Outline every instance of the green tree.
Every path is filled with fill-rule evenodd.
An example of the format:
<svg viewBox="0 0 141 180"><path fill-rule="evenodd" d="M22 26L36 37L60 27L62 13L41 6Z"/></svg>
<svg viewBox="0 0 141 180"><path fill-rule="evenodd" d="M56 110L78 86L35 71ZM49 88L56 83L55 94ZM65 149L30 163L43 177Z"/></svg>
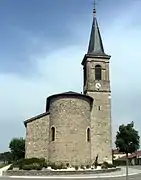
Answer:
<svg viewBox="0 0 141 180"><path fill-rule="evenodd" d="M20 159L23 159L25 155L25 140L22 138L14 138L10 141L9 146L10 150L14 161L16 161Z"/></svg>
<svg viewBox="0 0 141 180"><path fill-rule="evenodd" d="M134 128L134 122L132 122L126 125L123 125L119 126L119 130L116 135L116 139L115 143L117 148L120 152L122 152L126 154L126 179L128 179L128 154L131 153L131 154L138 150L140 146L140 138L138 134L138 130L137 132Z"/></svg>
<svg viewBox="0 0 141 180"><path fill-rule="evenodd" d="M3 161L3 163L8 164L12 162L12 156L11 152L3 152L5 153L0 153L0 161Z"/></svg>

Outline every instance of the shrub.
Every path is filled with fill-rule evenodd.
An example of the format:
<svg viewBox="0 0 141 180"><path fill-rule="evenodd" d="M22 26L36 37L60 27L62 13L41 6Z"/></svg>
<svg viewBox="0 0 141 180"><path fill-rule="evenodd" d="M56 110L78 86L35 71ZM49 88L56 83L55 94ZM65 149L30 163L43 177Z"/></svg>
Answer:
<svg viewBox="0 0 141 180"><path fill-rule="evenodd" d="M51 163L50 161L50 166L52 169L57 170L57 167L55 163L53 162Z"/></svg>
<svg viewBox="0 0 141 180"><path fill-rule="evenodd" d="M47 162L46 164L45 162L43 165L44 168L47 168L48 166Z"/></svg>
<svg viewBox="0 0 141 180"><path fill-rule="evenodd" d="M40 158L30 158L28 159L24 159L22 162L25 164L30 164L37 163L42 164L46 163L45 159L43 158L38 159Z"/></svg>
<svg viewBox="0 0 141 180"><path fill-rule="evenodd" d="M102 166L101 164L101 169L108 169L108 163L107 162L103 162Z"/></svg>
<svg viewBox="0 0 141 180"><path fill-rule="evenodd" d="M55 164L57 169L63 169L63 163L59 162Z"/></svg>
<svg viewBox="0 0 141 180"><path fill-rule="evenodd" d="M39 164L33 164L34 168L33 166L34 170L42 170L43 166Z"/></svg>
<svg viewBox="0 0 141 180"><path fill-rule="evenodd" d="M75 170L78 170L79 166L78 168L78 165L75 165Z"/></svg>
<svg viewBox="0 0 141 180"><path fill-rule="evenodd" d="M115 168L116 166L112 164L110 164L107 162L103 162L103 164L101 166L102 169Z"/></svg>
<svg viewBox="0 0 141 180"><path fill-rule="evenodd" d="M22 168L24 170L41 170L42 168L43 167L39 164L24 164Z"/></svg>
<svg viewBox="0 0 141 180"><path fill-rule="evenodd" d="M22 168L24 170L34 170L34 165L30 164L24 164Z"/></svg>
<svg viewBox="0 0 141 180"><path fill-rule="evenodd" d="M69 163L66 163L66 166L69 167L70 166Z"/></svg>
<svg viewBox="0 0 141 180"><path fill-rule="evenodd" d="M112 164L108 164L108 168L116 168L116 166Z"/></svg>
<svg viewBox="0 0 141 180"><path fill-rule="evenodd" d="M55 170L60 169L67 169L67 166L61 162L56 162L58 163L53 162L51 163L50 164L51 168Z"/></svg>
<svg viewBox="0 0 141 180"><path fill-rule="evenodd" d="M13 163L13 165L8 169L11 170L16 167L18 167L19 169L32 170L30 169L40 170L44 167L47 168L48 166L48 165L45 160L46 159L40 158L42 159L36 158L31 158L27 159L22 159L18 161Z"/></svg>
<svg viewBox="0 0 141 180"><path fill-rule="evenodd" d="M91 166L90 165L86 165L86 169L89 169Z"/></svg>
<svg viewBox="0 0 141 180"><path fill-rule="evenodd" d="M80 167L81 169L85 169L84 165L81 165Z"/></svg>

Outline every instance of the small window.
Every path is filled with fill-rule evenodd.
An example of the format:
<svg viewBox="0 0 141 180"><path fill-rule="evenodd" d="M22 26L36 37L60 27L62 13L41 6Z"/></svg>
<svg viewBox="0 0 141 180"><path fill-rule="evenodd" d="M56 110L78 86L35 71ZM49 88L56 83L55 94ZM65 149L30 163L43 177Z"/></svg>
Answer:
<svg viewBox="0 0 141 180"><path fill-rule="evenodd" d="M84 67L84 87L86 84L86 64Z"/></svg>
<svg viewBox="0 0 141 180"><path fill-rule="evenodd" d="M98 110L100 111L101 110L101 106L98 106Z"/></svg>
<svg viewBox="0 0 141 180"><path fill-rule="evenodd" d="M101 66L100 65L96 65L95 68L95 80L101 80L102 79L101 74Z"/></svg>
<svg viewBox="0 0 141 180"><path fill-rule="evenodd" d="M51 130L51 140L54 141L55 141L55 127L52 127Z"/></svg>
<svg viewBox="0 0 141 180"><path fill-rule="evenodd" d="M90 142L90 128L87 128L87 142Z"/></svg>

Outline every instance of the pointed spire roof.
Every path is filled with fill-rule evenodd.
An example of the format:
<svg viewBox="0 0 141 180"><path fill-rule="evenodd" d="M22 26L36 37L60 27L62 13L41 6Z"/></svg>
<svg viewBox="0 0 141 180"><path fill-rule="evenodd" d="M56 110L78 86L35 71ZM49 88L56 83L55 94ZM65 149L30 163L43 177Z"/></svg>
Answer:
<svg viewBox="0 0 141 180"><path fill-rule="evenodd" d="M94 5L93 14L93 20L91 32L90 37L89 45L87 54L96 55L104 56L107 54L105 54L103 45L101 36L100 31L98 25L98 23L96 17L96 10Z"/></svg>
<svg viewBox="0 0 141 180"><path fill-rule="evenodd" d="M84 65L86 60L87 60L88 57L95 57L107 59L110 59L111 56L106 54L104 51L103 43L102 40L100 32L98 25L97 18L96 20L96 15L95 0L94 3L93 16L93 20L92 27L90 37L88 49L87 55L86 53L83 59L81 64Z"/></svg>

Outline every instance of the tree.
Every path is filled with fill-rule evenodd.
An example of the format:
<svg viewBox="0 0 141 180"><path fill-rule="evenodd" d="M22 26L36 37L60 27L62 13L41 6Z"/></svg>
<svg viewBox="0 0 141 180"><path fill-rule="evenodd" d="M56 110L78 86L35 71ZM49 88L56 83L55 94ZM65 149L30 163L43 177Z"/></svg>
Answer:
<svg viewBox="0 0 141 180"><path fill-rule="evenodd" d="M9 147L11 151L12 157L13 155L13 160L16 161L20 159L23 159L25 155L25 140L22 138L14 138L10 141L9 146Z"/></svg>
<svg viewBox="0 0 141 180"><path fill-rule="evenodd" d="M138 134L138 130L137 132L134 128L134 122L132 122L126 125L123 125L119 126L119 131L117 132L116 139L115 143L117 148L120 152L122 152L126 154L126 179L128 179L128 154L131 153L131 154L138 150L140 146L140 138Z"/></svg>
<svg viewBox="0 0 141 180"><path fill-rule="evenodd" d="M11 152L2 152L4 153L0 153L0 161L2 161L6 164L8 164L12 162L12 156Z"/></svg>

